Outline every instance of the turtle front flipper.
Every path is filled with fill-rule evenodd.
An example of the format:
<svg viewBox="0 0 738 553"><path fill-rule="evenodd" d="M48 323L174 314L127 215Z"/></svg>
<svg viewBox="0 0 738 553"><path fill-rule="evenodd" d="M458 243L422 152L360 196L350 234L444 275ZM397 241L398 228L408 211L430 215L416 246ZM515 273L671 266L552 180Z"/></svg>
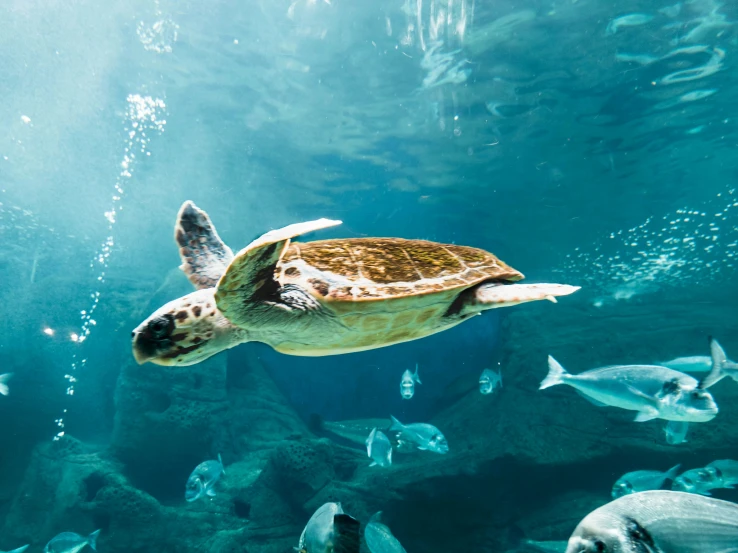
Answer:
<svg viewBox="0 0 738 553"><path fill-rule="evenodd" d="M180 268L197 289L210 288L215 286L233 258L232 250L220 239L206 212L198 208L193 202L188 200L181 206L175 226L175 240L179 246L182 263Z"/></svg>
<svg viewBox="0 0 738 553"><path fill-rule="evenodd" d="M274 277L276 266L293 237L338 225L341 221L325 219L313 221L294 224L283 228L270 231L255 240L236 255L217 284L215 299L218 308L232 324L247 328L255 318L264 318L261 314L257 315L257 307L266 306L272 310L275 303L279 304L281 299L281 286ZM287 296L298 294L299 290L289 290ZM294 298L294 305L299 305L299 298ZM307 292L302 299L309 300Z"/></svg>
<svg viewBox="0 0 738 553"><path fill-rule="evenodd" d="M462 293L450 310L449 314L457 314L462 316L479 313L485 310L516 305L537 300L548 300L556 303L556 297L569 295L577 291L581 287L561 284L543 283L529 284L490 282L480 284ZM458 313L453 313L454 309Z"/></svg>

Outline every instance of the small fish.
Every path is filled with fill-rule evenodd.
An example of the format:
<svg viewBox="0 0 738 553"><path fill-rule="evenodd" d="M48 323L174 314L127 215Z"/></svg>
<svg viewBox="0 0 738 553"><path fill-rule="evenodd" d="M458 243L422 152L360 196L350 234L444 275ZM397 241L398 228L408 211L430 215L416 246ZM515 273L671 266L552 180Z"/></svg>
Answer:
<svg viewBox="0 0 738 553"><path fill-rule="evenodd" d="M215 484L225 472L220 453L217 460L210 460L199 464L193 471L189 477L186 484L185 499L189 502L195 501L205 495L212 497L216 496L214 489Z"/></svg>
<svg viewBox="0 0 738 553"><path fill-rule="evenodd" d="M612 489L611 495L615 499L625 495L648 490L657 490L661 488L666 480L674 480L677 475L681 465L678 464L665 472L646 470L635 471L627 473L617 480Z"/></svg>
<svg viewBox="0 0 738 553"><path fill-rule="evenodd" d="M738 364L728 359L724 350L716 340L710 338L710 343L712 367L708 375L704 377L700 383L701 388L706 389L714 385L724 378L729 377L738 382Z"/></svg>
<svg viewBox="0 0 738 553"><path fill-rule="evenodd" d="M644 553L648 552L677 553L726 553L735 551L738 543L738 505L725 501L672 491L647 491L621 497L591 512L579 523L569 540L566 553Z"/></svg>
<svg viewBox="0 0 738 553"><path fill-rule="evenodd" d="M370 519L365 528L364 533L364 537L370 553L406 553L404 548L392 533L388 526L381 521L382 513L378 512Z"/></svg>
<svg viewBox="0 0 738 553"><path fill-rule="evenodd" d="M90 534L87 538L72 532L64 532L59 534L50 540L46 545L44 549L44 553L76 553L83 549L87 544L95 551L97 551L97 539L101 531L98 529Z"/></svg>
<svg viewBox="0 0 738 553"><path fill-rule="evenodd" d="M645 14L634 13L636 14L630 14L618 17L612 20L608 25L606 31L606 35L612 35L618 32L621 27L638 26L648 23L653 19L653 16Z"/></svg>
<svg viewBox="0 0 738 553"><path fill-rule="evenodd" d="M647 365L622 365L605 367L591 370L575 375L568 373L553 357L549 356L549 372L546 378L542 381L539 390L560 384L566 384L572 387L589 401L598 406L609 406L638 411L635 421L642 422L657 418L668 420L691 422L705 422L713 419L718 414L718 408L710 393L699 388L697 380L689 375L664 367Z"/></svg>
<svg viewBox="0 0 738 553"><path fill-rule="evenodd" d="M401 379L400 388L400 392L403 399L411 399L414 395L415 383L422 384L418 374L418 366L416 363L416 368L414 374L409 371L409 369L404 372Z"/></svg>
<svg viewBox="0 0 738 553"><path fill-rule="evenodd" d="M481 374L479 380L479 386L480 392L484 395L492 393L496 387L503 387L501 368L497 373L489 369L485 368Z"/></svg>
<svg viewBox="0 0 738 553"><path fill-rule="evenodd" d="M424 423L416 423L404 425L398 421L395 417L391 416L392 425L389 430L399 432L401 439L409 441L415 444L417 449L430 451L441 454L446 454L449 450L447 441L445 437L435 426Z"/></svg>
<svg viewBox="0 0 738 553"><path fill-rule="evenodd" d="M722 488L727 488L732 489L738 482L738 461L727 459L723 460L717 460L710 463L703 469L714 476L715 480L722 483Z"/></svg>
<svg viewBox="0 0 738 553"><path fill-rule="evenodd" d="M307 523L299 539L298 545L295 550L302 553L359 553L360 545L359 522L344 513L340 503L329 502L323 505L316 510Z"/></svg>
<svg viewBox="0 0 738 553"><path fill-rule="evenodd" d="M0 552L1 553L23 553L29 546L28 544L7 552Z"/></svg>
<svg viewBox="0 0 738 553"><path fill-rule="evenodd" d="M686 438L689 428L689 422L673 421L667 421L664 428L667 443L671 445L676 445L687 442Z"/></svg>
<svg viewBox="0 0 738 553"><path fill-rule="evenodd" d="M374 466L387 467L392 465L392 446L390 441L384 433L374 428L370 434L366 441L367 451L367 455L373 460L370 466Z"/></svg>
<svg viewBox="0 0 738 553"><path fill-rule="evenodd" d="M711 370L712 364L712 360L710 356L690 356L686 357L680 357L658 364L682 372L706 372Z"/></svg>
<svg viewBox="0 0 738 553"><path fill-rule="evenodd" d="M722 483L714 471L710 471L702 468L688 470L676 478L675 478L672 484L672 490L710 496L710 490L722 487Z"/></svg>
<svg viewBox="0 0 738 553"><path fill-rule="evenodd" d="M9 393L8 381L10 380L14 373L7 373L0 375L0 395L7 396Z"/></svg>
<svg viewBox="0 0 738 553"><path fill-rule="evenodd" d="M385 432L390 428L386 418L380 419L362 419L339 421L324 421L316 416L311 420L311 426L318 434L328 433L335 436L328 436L334 438L337 436L352 443L363 447L366 441L366 437L371 431L375 427Z"/></svg>

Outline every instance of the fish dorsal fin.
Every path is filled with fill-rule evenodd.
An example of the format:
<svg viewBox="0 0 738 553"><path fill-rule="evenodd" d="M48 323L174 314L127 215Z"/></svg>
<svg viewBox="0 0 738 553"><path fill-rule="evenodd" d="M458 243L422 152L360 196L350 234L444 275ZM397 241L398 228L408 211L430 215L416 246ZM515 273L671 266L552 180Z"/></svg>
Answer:
<svg viewBox="0 0 738 553"><path fill-rule="evenodd" d="M180 208L175 226L174 238L177 243L182 261L180 268L197 289L210 288L215 286L233 258L232 250L220 239L206 212L200 209L192 201L186 201Z"/></svg>

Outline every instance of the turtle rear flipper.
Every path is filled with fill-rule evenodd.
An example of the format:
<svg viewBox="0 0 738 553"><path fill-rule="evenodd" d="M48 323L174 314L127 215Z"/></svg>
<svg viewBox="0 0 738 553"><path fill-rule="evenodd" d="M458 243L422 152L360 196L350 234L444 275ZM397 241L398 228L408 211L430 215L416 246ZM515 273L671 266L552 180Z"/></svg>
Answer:
<svg viewBox="0 0 738 553"><path fill-rule="evenodd" d="M279 299L280 284L274 278L276 266L293 237L341 224L341 221L325 219L313 221L295 224L268 232L252 242L235 256L218 282L215 298L218 309L234 324L243 327L248 326L255 305L261 302L273 302Z"/></svg>
<svg viewBox="0 0 738 553"><path fill-rule="evenodd" d="M198 289L215 287L218 281L233 258L232 250L220 239L206 212L198 208L193 202L188 200L181 206L175 226L175 240L179 246L182 263L180 267L194 286Z"/></svg>

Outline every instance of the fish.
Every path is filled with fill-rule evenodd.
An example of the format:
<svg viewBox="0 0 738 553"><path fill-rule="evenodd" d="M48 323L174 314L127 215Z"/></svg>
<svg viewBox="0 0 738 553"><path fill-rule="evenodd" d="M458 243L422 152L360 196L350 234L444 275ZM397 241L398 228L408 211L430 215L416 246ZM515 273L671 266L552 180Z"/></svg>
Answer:
<svg viewBox="0 0 738 553"><path fill-rule="evenodd" d="M653 19L653 16L646 14L635 13L618 17L610 21L606 29L606 35L612 35L617 33L620 27L637 26L645 24L649 22Z"/></svg>
<svg viewBox="0 0 738 553"><path fill-rule="evenodd" d="M660 490L642 492L623 496L589 513L578 525L569 539L566 553L723 553L735 552L738 547L738 504L681 492Z"/></svg>
<svg viewBox="0 0 738 553"><path fill-rule="evenodd" d="M681 372L707 372L711 370L712 364L712 360L710 356L689 356L687 357L680 357L660 363L658 364Z"/></svg>
<svg viewBox="0 0 738 553"><path fill-rule="evenodd" d="M14 373L6 373L1 375L0 376L0 395L6 396L9 395L9 388L7 383L12 377Z"/></svg>
<svg viewBox="0 0 738 553"><path fill-rule="evenodd" d="M304 553L359 553L360 547L359 522L351 516L345 514L340 503L329 502L318 508L311 517L305 527L299 539L298 545L294 550Z"/></svg>
<svg viewBox="0 0 738 553"><path fill-rule="evenodd" d="M414 395L415 387L415 383L422 384L418 374L418 366L416 363L415 374L411 373L409 369L404 372L401 379L400 388L400 392L403 399L411 399Z"/></svg>
<svg viewBox="0 0 738 553"><path fill-rule="evenodd" d="M480 392L484 395L492 393L496 387L503 387L501 368L497 373L489 369L485 368L481 374L479 380L479 386Z"/></svg>
<svg viewBox="0 0 738 553"><path fill-rule="evenodd" d="M205 495L212 497L216 496L214 489L215 484L225 472L220 454L218 454L218 459L206 461L198 465L193 471L189 477L186 484L185 499L189 502L195 501Z"/></svg>
<svg viewBox="0 0 738 553"><path fill-rule="evenodd" d="M364 537L370 553L406 553L405 550L386 524L382 522L382 512L380 511L373 515L367 524L364 531Z"/></svg>
<svg viewBox="0 0 738 553"><path fill-rule="evenodd" d="M28 544L7 552L0 552L1 553L22 553L28 548L30 544Z"/></svg>
<svg viewBox="0 0 738 553"><path fill-rule="evenodd" d="M387 467L392 465L392 446L390 441L384 433L375 427L371 432L366 441L367 451L367 455L373 460L370 466L374 466Z"/></svg>
<svg viewBox="0 0 738 553"><path fill-rule="evenodd" d="M710 496L710 490L722 487L722 483L715 472L701 468L697 468L685 472L672 481L672 490Z"/></svg>
<svg viewBox="0 0 738 553"><path fill-rule="evenodd" d="M72 532L64 532L59 534L50 540L44 548L44 553L76 553L83 549L87 544L95 551L97 551L97 540L101 530L98 529L86 537L84 537Z"/></svg>
<svg viewBox="0 0 738 553"><path fill-rule="evenodd" d="M719 487L732 489L738 482L738 461L727 459L722 460L717 460L710 463L703 469L712 475L714 475L715 480L723 484Z"/></svg>
<svg viewBox="0 0 738 553"><path fill-rule="evenodd" d="M611 494L614 499L625 495L643 491L660 489L666 481L675 479L682 465L678 464L665 472L649 470L640 470L627 473L618 479L613 486Z"/></svg>
<svg viewBox="0 0 738 553"><path fill-rule="evenodd" d="M706 422L713 419L718 413L718 408L711 394L699 388L697 380L693 377L669 368L653 365L618 365L594 369L575 375L568 373L553 357L548 356L549 372L538 388L543 389L560 384L568 384L592 403L598 406L609 406L638 411L635 421L642 422L658 418L666 420L690 422Z"/></svg>
<svg viewBox="0 0 738 553"><path fill-rule="evenodd" d="M666 442L671 445L676 445L687 442L686 438L689 428L689 423L677 421L668 421L665 425L664 429L666 437Z"/></svg>
<svg viewBox="0 0 738 553"><path fill-rule="evenodd" d="M706 389L716 384L725 377L729 377L738 382L738 364L728 359L724 350L715 339L710 338L710 344L712 367L708 375L704 377L700 383L700 387Z"/></svg>
<svg viewBox="0 0 738 553"><path fill-rule="evenodd" d="M430 451L441 454L446 454L449 450L448 444L446 438L435 426L424 423L416 423L404 425L394 417L391 416L392 423L389 430L400 433L400 439L412 442L416 445L417 449Z"/></svg>

